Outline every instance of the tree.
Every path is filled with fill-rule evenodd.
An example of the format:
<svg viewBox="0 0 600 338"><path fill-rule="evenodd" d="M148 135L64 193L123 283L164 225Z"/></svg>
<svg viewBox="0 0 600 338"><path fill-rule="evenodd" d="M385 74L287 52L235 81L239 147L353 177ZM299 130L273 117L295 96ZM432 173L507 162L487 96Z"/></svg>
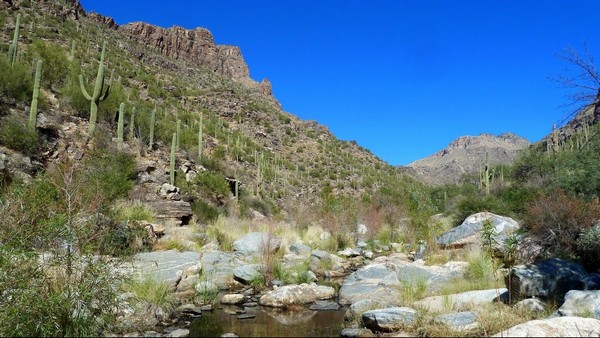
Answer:
<svg viewBox="0 0 600 338"><path fill-rule="evenodd" d="M597 111L600 106L600 75L594 63L592 54L585 45L583 53L579 53L575 48L567 48L564 52L559 55L559 59L566 62L569 67L566 71L567 75L560 75L554 78L566 88L572 89L572 93L568 95L571 102L569 105L576 106L574 110L566 116L563 122L569 119L593 105L593 109Z"/></svg>

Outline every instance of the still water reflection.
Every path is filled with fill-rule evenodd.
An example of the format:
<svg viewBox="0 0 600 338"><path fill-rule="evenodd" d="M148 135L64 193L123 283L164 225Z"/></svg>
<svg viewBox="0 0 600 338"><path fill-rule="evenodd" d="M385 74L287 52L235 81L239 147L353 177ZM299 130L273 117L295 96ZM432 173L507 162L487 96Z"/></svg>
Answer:
<svg viewBox="0 0 600 338"><path fill-rule="evenodd" d="M241 337L339 337L341 331L345 309L325 311L314 311L304 308L289 310L283 310L261 307L244 308L234 307L224 307L211 313L204 312L201 317L189 325L190 336L203 337L217 337L225 333L234 333ZM246 315L254 315L254 318L244 319L238 319L239 314L229 314L242 309Z"/></svg>

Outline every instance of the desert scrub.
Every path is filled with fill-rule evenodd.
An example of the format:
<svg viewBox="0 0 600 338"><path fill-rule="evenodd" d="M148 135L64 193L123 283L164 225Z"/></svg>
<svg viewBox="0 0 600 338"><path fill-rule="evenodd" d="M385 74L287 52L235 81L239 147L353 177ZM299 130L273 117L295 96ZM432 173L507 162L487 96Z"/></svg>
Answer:
<svg viewBox="0 0 600 338"><path fill-rule="evenodd" d="M115 203L111 209L112 211L113 218L115 221L128 223L136 221L142 221L153 222L155 217L153 211L145 206L142 202L138 201L124 200L120 200Z"/></svg>
<svg viewBox="0 0 600 338"><path fill-rule="evenodd" d="M9 115L0 119L0 144L19 152L27 156L33 156L36 154L38 147L38 142L39 138L36 130L28 128L26 119L24 117L20 117L13 115Z"/></svg>
<svg viewBox="0 0 600 338"><path fill-rule="evenodd" d="M160 308L166 313L172 312L178 302L173 291L166 282L162 282L149 278L142 279L138 279L130 280L122 284L125 292L130 292L134 294L134 301L138 304L142 303L142 306Z"/></svg>

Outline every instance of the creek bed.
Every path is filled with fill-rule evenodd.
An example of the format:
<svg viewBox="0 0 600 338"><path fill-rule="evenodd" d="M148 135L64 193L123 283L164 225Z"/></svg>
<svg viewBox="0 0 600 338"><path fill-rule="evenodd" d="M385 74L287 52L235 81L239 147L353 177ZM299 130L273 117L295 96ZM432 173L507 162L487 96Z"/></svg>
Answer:
<svg viewBox="0 0 600 338"><path fill-rule="evenodd" d="M314 311L304 307L289 308L285 310L260 306L253 307L231 306L220 306L211 312L203 312L202 316L192 322L188 327L191 336L198 337L211 337L220 336L225 333L234 333L241 337L324 337L339 336L343 327L344 315L347 309L345 306L337 310ZM244 315L249 318L239 317Z"/></svg>

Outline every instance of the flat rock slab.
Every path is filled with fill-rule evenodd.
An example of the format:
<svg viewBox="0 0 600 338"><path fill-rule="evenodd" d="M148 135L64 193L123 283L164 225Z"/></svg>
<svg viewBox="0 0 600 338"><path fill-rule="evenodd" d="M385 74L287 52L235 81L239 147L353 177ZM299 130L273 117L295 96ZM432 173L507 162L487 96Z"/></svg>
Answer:
<svg viewBox="0 0 600 338"><path fill-rule="evenodd" d="M417 317L417 311L413 309L405 307L391 307L393 308L388 308L365 311L362 315L362 319L364 326L371 330L389 332L396 331L414 324Z"/></svg>
<svg viewBox="0 0 600 338"><path fill-rule="evenodd" d="M384 308L395 307L391 302L386 302L378 300L368 299L358 301L352 304L345 313L344 318L347 321L351 321L355 319L360 318L364 312L371 310Z"/></svg>
<svg viewBox="0 0 600 338"><path fill-rule="evenodd" d="M247 264L246 260L248 257L240 253L227 253L220 251L204 251L200 257L200 262L202 263L203 271L203 277L217 285L221 289L227 289L234 281L234 277L233 272L234 268Z"/></svg>
<svg viewBox="0 0 600 338"><path fill-rule="evenodd" d="M588 317L590 316L597 319L600 319L600 290L588 291L571 290L565 296L564 303L557 311L563 316L584 316Z"/></svg>
<svg viewBox="0 0 600 338"><path fill-rule="evenodd" d="M281 244L281 240L273 235L263 232L251 232L240 238L234 241L232 245L234 251L235 251L250 255L262 254L264 250L268 247L268 252L273 252L279 249Z"/></svg>
<svg viewBox="0 0 600 338"><path fill-rule="evenodd" d="M467 311L465 312L461 312L451 313L439 315L434 318L434 322L446 325L448 327L454 331L465 331L477 328L479 325L478 321L478 316L473 312Z"/></svg>
<svg viewBox="0 0 600 338"><path fill-rule="evenodd" d="M339 303L343 305L349 305L361 300L369 299L398 304L402 301L401 291L403 286L424 283L428 291L436 291L443 285L464 274L466 263L462 262L450 262L442 266L426 266L419 262L409 262L393 255L389 257L380 257L374 262L357 270L345 279L339 291Z"/></svg>
<svg viewBox="0 0 600 338"><path fill-rule="evenodd" d="M328 286L319 286L315 284L306 284L304 283L299 285L288 285L277 288L267 293L260 298L259 303L264 306L279 307L286 307L290 305L298 305L311 303L320 300L324 300L333 298L335 294L335 288Z"/></svg>
<svg viewBox="0 0 600 338"><path fill-rule="evenodd" d="M319 311L334 310L338 310L341 306L337 303L333 301L315 301L314 304L310 305L309 308L311 310Z"/></svg>
<svg viewBox="0 0 600 338"><path fill-rule="evenodd" d="M199 253L191 251L180 252L176 250L170 250L166 251L160 251L141 253L136 254L133 259L133 274L143 278L150 278L158 282L166 282L175 287L180 280L185 270L197 264L200 256Z"/></svg>
<svg viewBox="0 0 600 338"><path fill-rule="evenodd" d="M509 329L493 335L493 337L596 337L600 336L600 320L591 318L573 317L556 317L546 319L530 321L513 327Z"/></svg>
<svg viewBox="0 0 600 338"><path fill-rule="evenodd" d="M491 303L500 297L501 298L509 291L505 288L500 288L498 289L494 289L470 291L461 293L441 296L436 296L428 297L414 303L414 307L421 307L433 311L456 310L462 310L468 308L469 306L481 304Z"/></svg>

